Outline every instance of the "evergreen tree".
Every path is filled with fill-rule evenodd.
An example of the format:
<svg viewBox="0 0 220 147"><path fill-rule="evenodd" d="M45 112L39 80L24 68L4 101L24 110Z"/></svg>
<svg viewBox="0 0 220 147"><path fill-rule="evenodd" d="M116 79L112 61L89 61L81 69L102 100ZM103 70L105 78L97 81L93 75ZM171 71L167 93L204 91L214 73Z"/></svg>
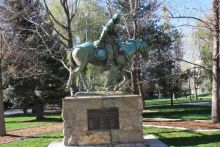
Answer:
<svg viewBox="0 0 220 147"><path fill-rule="evenodd" d="M12 54L6 59L11 62L8 66L9 70L9 75L13 78L10 78L10 86L14 87L14 97L11 101L17 104L24 106L30 103L35 104L36 119L43 119L43 108L42 106L45 100L45 97L53 98L51 94L46 94L47 92L51 93L52 88L57 94L57 97L61 98L65 92L63 89L63 81L66 77L66 70L63 69L60 63L51 58L51 52L58 57L63 55L62 49L60 45L56 40L52 33L53 27L48 22L48 18L39 0L8 0L4 2L4 16L6 21L5 23L7 26L4 31L8 34L8 41L10 44ZM23 90L20 90L19 87L22 87ZM7 97L7 89L5 94ZM45 79L51 79L49 80L43 80ZM9 94L10 99L11 94Z"/></svg>

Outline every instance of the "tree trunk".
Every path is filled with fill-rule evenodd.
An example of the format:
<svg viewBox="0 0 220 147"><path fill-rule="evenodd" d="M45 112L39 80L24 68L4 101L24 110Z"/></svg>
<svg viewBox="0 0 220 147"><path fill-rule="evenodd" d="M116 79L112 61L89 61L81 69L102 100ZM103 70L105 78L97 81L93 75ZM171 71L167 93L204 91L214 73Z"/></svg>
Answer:
<svg viewBox="0 0 220 147"><path fill-rule="evenodd" d="M212 5L213 3L213 20L214 18L213 25L213 54L212 58L213 60L213 64L212 73L213 71L212 80L212 111L211 109L212 115L212 123L218 123L220 119L219 116L219 81L219 46L219 0L213 0Z"/></svg>
<svg viewBox="0 0 220 147"><path fill-rule="evenodd" d="M26 114L27 114L27 108L24 106L22 109L23 113Z"/></svg>
<svg viewBox="0 0 220 147"><path fill-rule="evenodd" d="M196 76L196 71L194 70L196 70L194 66L193 76L194 80L193 79L194 83L194 89L195 95L195 99L198 100L197 91L197 84L196 79L197 81Z"/></svg>
<svg viewBox="0 0 220 147"><path fill-rule="evenodd" d="M6 135L5 125L4 114L4 109L3 100L3 96L2 81L2 75L1 64L0 66L0 136L2 136Z"/></svg>
<svg viewBox="0 0 220 147"><path fill-rule="evenodd" d="M191 88L191 84L190 86L191 82L190 84L190 77L189 79L189 90L190 102L192 103Z"/></svg>
<svg viewBox="0 0 220 147"><path fill-rule="evenodd" d="M22 109L24 114L27 114L28 103L26 99L25 99L23 108Z"/></svg>
<svg viewBox="0 0 220 147"><path fill-rule="evenodd" d="M3 90L2 83L3 85L2 80L2 63L1 65L2 60L2 56L0 54L0 136L2 136L6 135L5 123L4 116L4 111L3 96ZM0 48L2 52L2 44L3 46L2 41L2 36L1 34L1 38L0 42L1 40L1 44Z"/></svg>
<svg viewBox="0 0 220 147"><path fill-rule="evenodd" d="M135 60L132 66L132 84L133 94L135 94L139 95L140 93L140 88L138 83L139 79L139 74L138 76L139 72L138 70L139 68L138 57L139 56L135 55L134 60ZM132 11L133 19L132 17L133 21L133 39L136 39L137 35L137 21L136 17L137 9L137 0L129 0L130 10L131 13Z"/></svg>
<svg viewBox="0 0 220 147"><path fill-rule="evenodd" d="M142 100L143 108L145 108L145 103L143 91L143 85L141 81L142 81L141 72L140 64L138 64L138 73L137 71L138 77L137 81L138 83L138 87L139 95L141 96Z"/></svg>
<svg viewBox="0 0 220 147"><path fill-rule="evenodd" d="M158 94L158 98L161 99L161 93L159 89Z"/></svg>
<svg viewBox="0 0 220 147"><path fill-rule="evenodd" d="M173 106L173 100L175 96L175 94L173 92L171 95L171 106Z"/></svg>
<svg viewBox="0 0 220 147"><path fill-rule="evenodd" d="M40 98L36 97L35 100L35 110L36 120L41 120L45 117L43 117L44 112L43 108L43 104Z"/></svg>
<svg viewBox="0 0 220 147"><path fill-rule="evenodd" d="M195 86L195 99L198 100L197 88Z"/></svg>
<svg viewBox="0 0 220 147"><path fill-rule="evenodd" d="M138 67L136 59L135 60L132 66L132 75L131 79L132 89L133 89L132 93L135 94L139 95L139 90L138 86L139 88L138 81Z"/></svg>

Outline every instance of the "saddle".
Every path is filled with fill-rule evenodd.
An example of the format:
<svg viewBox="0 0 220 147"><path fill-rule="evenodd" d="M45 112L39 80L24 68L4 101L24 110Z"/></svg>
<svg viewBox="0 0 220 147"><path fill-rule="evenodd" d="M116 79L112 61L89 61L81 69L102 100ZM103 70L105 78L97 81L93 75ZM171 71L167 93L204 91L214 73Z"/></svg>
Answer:
<svg viewBox="0 0 220 147"><path fill-rule="evenodd" d="M97 48L95 51L95 56L100 60L105 60L107 58L106 51L105 50L101 48Z"/></svg>

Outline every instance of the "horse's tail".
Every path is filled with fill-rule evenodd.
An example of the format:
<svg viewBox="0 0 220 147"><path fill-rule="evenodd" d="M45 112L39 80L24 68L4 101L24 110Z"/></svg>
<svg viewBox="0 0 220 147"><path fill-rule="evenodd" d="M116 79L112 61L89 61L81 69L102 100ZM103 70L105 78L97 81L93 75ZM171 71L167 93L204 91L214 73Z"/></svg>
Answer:
<svg viewBox="0 0 220 147"><path fill-rule="evenodd" d="M72 51L68 51L67 54L67 58L70 66L72 67L76 67L77 66L74 60L73 59L72 55Z"/></svg>

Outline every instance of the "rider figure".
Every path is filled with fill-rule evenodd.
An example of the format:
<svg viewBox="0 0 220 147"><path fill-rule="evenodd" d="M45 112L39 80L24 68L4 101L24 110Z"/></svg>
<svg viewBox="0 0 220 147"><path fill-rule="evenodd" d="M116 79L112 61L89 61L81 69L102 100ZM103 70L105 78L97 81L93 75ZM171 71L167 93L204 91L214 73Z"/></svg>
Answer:
<svg viewBox="0 0 220 147"><path fill-rule="evenodd" d="M114 63L113 60L113 56L115 55L117 56L119 48L119 40L118 42L119 36L116 27L120 20L120 15L117 13L113 15L113 16L108 22L103 29L100 37L98 41L97 42L96 47L97 49L101 47L103 47L105 50L107 54L107 65L110 66Z"/></svg>

